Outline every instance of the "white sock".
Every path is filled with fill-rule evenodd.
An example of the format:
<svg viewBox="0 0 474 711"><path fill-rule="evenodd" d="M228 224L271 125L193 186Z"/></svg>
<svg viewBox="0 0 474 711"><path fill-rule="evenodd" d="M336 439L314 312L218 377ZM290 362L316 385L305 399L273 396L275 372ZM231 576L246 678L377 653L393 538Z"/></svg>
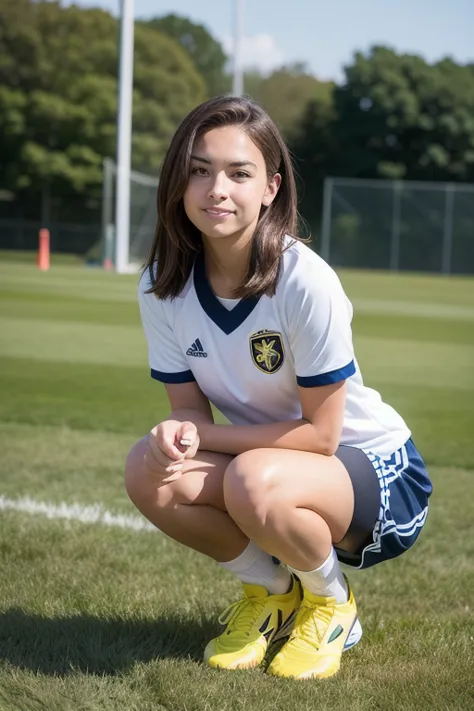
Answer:
<svg viewBox="0 0 474 711"><path fill-rule="evenodd" d="M336 553L333 546L328 558L320 567L312 571L300 571L290 566L289 567L299 578L304 588L316 595L324 597L334 597L337 602L346 602L348 599L348 589L340 567Z"/></svg>
<svg viewBox="0 0 474 711"><path fill-rule="evenodd" d="M251 584L260 585L266 588L270 594L284 594L289 591L291 584L291 574L287 568L280 563L276 563L273 557L259 548L253 541L250 541L246 549L234 560L227 562L219 562L220 566L235 574L241 582Z"/></svg>

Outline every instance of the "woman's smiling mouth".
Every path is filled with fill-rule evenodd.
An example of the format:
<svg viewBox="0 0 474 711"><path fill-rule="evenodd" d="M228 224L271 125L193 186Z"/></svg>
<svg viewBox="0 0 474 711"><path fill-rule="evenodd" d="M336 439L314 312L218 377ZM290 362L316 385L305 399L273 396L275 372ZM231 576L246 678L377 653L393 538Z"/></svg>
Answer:
<svg viewBox="0 0 474 711"><path fill-rule="evenodd" d="M234 214L234 212L229 210L224 210L217 208L208 208L204 210L204 212L211 217L216 218L223 218Z"/></svg>

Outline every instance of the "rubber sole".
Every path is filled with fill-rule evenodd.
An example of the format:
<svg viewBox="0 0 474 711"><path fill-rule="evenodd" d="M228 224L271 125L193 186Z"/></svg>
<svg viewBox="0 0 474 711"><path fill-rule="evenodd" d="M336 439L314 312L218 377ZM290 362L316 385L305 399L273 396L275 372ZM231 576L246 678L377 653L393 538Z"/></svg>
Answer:
<svg viewBox="0 0 474 711"><path fill-rule="evenodd" d="M359 621L358 616L355 620L353 625L346 640L346 642L343 651L347 651L357 644L360 640L362 636L363 632L362 627Z"/></svg>

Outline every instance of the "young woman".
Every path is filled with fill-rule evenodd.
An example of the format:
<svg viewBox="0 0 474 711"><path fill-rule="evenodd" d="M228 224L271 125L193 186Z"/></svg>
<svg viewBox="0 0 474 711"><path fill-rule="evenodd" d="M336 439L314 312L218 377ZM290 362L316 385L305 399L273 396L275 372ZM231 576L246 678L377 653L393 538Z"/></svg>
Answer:
<svg viewBox="0 0 474 711"><path fill-rule="evenodd" d="M243 597L228 608L220 620L227 628L207 645L203 658L210 666L230 669L254 667L263 661L270 643L279 637L291 635L266 670L272 675L301 678L328 677L338 671L342 652L357 643L362 634L353 595L339 561L361 569L397 556L412 546L426 520L431 483L404 421L375 391L364 386L353 350L351 331L352 308L334 271L296 237L296 192L290 156L274 123L258 105L245 98L217 97L199 106L184 119L171 143L162 168L158 193L158 224L154 243L139 285L140 310L148 343L151 376L165 384L172 413L132 448L126 463L126 488L133 503L158 528L177 541L214 559L243 583ZM214 424L210 402L225 414L231 424Z"/></svg>

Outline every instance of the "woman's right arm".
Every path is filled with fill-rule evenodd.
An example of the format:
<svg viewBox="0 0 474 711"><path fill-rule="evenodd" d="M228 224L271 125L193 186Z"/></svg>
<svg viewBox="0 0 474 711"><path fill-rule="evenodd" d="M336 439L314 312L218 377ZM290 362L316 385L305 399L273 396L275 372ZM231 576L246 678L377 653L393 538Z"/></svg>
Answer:
<svg viewBox="0 0 474 711"><path fill-rule="evenodd" d="M168 419L178 420L182 422L190 420L197 424L202 423L210 424L214 423L214 419L209 401L195 381L186 383L172 384L165 384L166 390L170 404L171 412Z"/></svg>
<svg viewBox="0 0 474 711"><path fill-rule="evenodd" d="M149 465L160 477L167 471L176 468L177 462L194 457L199 445L199 439L197 429L198 424L213 424L212 411L208 400L195 381L187 359L180 347L174 332L174 319L173 303L159 301L153 293L146 292L150 285L148 276L145 272L140 279L138 291L140 313L148 345L149 361L152 377L165 385L171 411L167 419L154 426L148 436L149 450Z"/></svg>
<svg viewBox="0 0 474 711"><path fill-rule="evenodd" d="M196 382L185 383L165 385L171 408L171 412L167 419L156 425L148 435L148 448L145 461L151 473L160 479L167 479L171 476L180 475L184 459L192 459L196 454L200 446L200 440L197 427L202 424L213 424L213 416L209 401L200 389Z"/></svg>

